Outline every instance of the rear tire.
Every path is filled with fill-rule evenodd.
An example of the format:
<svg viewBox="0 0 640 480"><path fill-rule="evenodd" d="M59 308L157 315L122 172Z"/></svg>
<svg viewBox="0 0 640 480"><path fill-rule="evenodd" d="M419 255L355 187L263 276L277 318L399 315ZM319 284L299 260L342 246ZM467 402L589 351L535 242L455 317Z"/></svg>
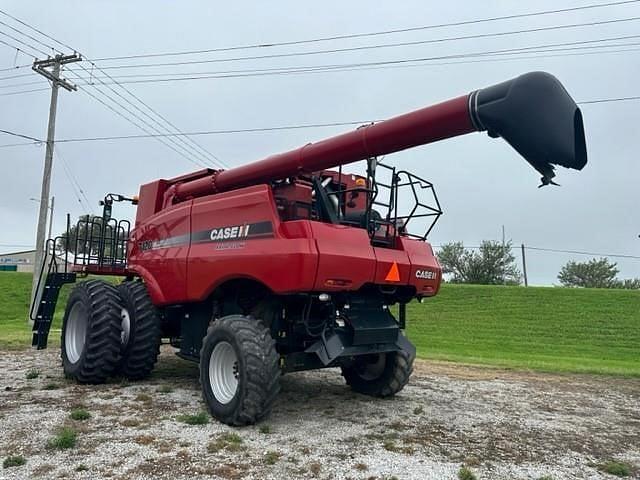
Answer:
<svg viewBox="0 0 640 480"><path fill-rule="evenodd" d="M63 320L61 340L61 355L65 375L82 383L96 384L105 382L115 371L121 350L120 337L121 325L120 312L122 308L120 298L114 286L102 280L91 280L77 284L69 296Z"/></svg>
<svg viewBox="0 0 640 480"><path fill-rule="evenodd" d="M224 423L235 426L247 425L255 423L268 415L280 388L279 381L280 375L279 358L275 348L275 340L271 337L270 332L259 320L241 315L230 315L215 321L209 328L200 353L200 381L202 386L204 399L212 416Z"/></svg>
<svg viewBox="0 0 640 480"><path fill-rule="evenodd" d="M355 391L362 394L378 397L390 397L402 390L408 382L413 370L413 357L407 352L401 351L370 355L366 355L356 358L353 364L342 367L342 373L348 385Z"/></svg>
<svg viewBox="0 0 640 480"><path fill-rule="evenodd" d="M148 294L145 284L140 281L127 281L117 287L122 302L121 319L121 349L122 357L117 370L129 380L139 380L147 377L151 374L158 357L161 338L161 329L159 315Z"/></svg>

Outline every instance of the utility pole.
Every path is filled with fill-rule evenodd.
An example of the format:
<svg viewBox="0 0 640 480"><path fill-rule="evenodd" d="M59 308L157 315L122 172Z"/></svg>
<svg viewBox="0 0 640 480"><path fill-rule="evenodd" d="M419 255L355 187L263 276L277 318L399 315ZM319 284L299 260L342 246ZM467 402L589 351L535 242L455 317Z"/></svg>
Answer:
<svg viewBox="0 0 640 480"><path fill-rule="evenodd" d="M528 287L528 282L527 271L526 262L525 249L526 249L524 244L521 244L522 263L523 267L523 271L524 281L525 287Z"/></svg>
<svg viewBox="0 0 640 480"><path fill-rule="evenodd" d="M71 55L60 55L44 60L36 60L32 67L35 72L50 80L52 87L48 125L45 157L37 232L31 301L32 305L37 298L40 268L46 259L45 244L45 233L47 221L47 215L53 157L55 134L55 128L58 94L58 90L60 86L69 91L76 91L77 87L64 79L60 79L62 65L83 60L79 54L75 53Z"/></svg>
<svg viewBox="0 0 640 480"><path fill-rule="evenodd" d="M49 210L49 220L48 237L49 239L53 238L52 235L52 227L54 215L54 210L55 196L52 196L50 201Z"/></svg>

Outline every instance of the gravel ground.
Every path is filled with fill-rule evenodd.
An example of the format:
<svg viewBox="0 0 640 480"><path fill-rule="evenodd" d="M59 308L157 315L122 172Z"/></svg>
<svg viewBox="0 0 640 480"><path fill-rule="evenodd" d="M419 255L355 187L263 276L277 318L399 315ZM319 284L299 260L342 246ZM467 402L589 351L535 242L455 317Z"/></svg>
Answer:
<svg viewBox="0 0 640 480"><path fill-rule="evenodd" d="M0 358L0 456L22 455L27 464L0 470L2 479L50 478L179 479L221 478L226 479L456 479L462 464L467 465L479 479L615 479L597 468L612 458L632 465L632 478L639 478L640 456L640 379L527 373L418 361L410 385L392 400L378 400L351 393L336 370L286 375L282 382L282 390L271 417L261 425L236 429L211 421L205 425L186 425L177 417L204 411L195 366L176 357L165 348L151 380L132 384L117 380L102 386L81 386L63 379L57 348L42 352L4 352ZM70 426L78 431L77 446L67 450L48 449L47 442L61 426ZM70 420L70 410L81 405L92 415L85 421ZM27 380L27 371L38 369L39 377Z"/></svg>

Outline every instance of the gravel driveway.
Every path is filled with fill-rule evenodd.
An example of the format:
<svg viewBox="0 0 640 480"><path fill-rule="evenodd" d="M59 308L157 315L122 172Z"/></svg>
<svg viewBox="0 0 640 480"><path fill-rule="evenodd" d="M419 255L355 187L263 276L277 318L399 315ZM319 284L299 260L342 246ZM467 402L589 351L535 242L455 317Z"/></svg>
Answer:
<svg viewBox="0 0 640 480"><path fill-rule="evenodd" d="M0 478L15 479L39 478L190 479L209 478L236 479L456 479L463 463L480 479L615 479L597 467L613 459L631 464L631 478L640 478L635 468L640 466L640 379L527 373L418 361L410 385L393 400L379 400L351 393L336 370L286 375L282 382L282 391L270 419L258 426L233 429L213 421L203 425L185 425L181 416L203 411L196 366L175 357L169 349L164 350L151 380L132 384L117 380L102 386L80 386L63 379L57 348L41 352L4 352L0 358L0 456L20 455L26 459L26 465L0 469ZM77 444L74 448L60 450L47 447L48 440L64 425L77 430ZM82 422L68 418L71 410L80 406L91 414ZM27 380L27 373L35 369L40 375Z"/></svg>

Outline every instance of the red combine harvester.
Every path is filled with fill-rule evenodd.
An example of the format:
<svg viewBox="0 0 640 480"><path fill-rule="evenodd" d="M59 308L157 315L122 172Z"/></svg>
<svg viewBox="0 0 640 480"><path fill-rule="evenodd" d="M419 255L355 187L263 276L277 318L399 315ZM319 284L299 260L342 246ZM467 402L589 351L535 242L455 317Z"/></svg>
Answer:
<svg viewBox="0 0 640 480"><path fill-rule="evenodd" d="M442 212L431 184L413 174L381 164L376 157L475 131L487 131L491 137L502 137L542 174L542 185L553 183L554 165L581 170L587 160L581 112L556 78L538 71L444 102L230 170L203 170L172 179L162 179L141 186L139 200L112 194L105 196L103 216L83 219L60 238L49 240L38 293L32 309L34 347L45 348L60 287L82 275L120 275L125 280L117 286L95 278L77 284L69 297L62 325L62 357L65 374L83 383L102 383L112 374L138 380L152 373L162 339L167 339L183 359L199 362L203 396L213 417L231 425L251 424L267 416L279 390L279 377L287 372L338 366L353 391L386 398L402 390L411 374L416 349L404 335L407 302L436 295L443 275L425 235L408 232L419 216L432 227ZM138 205L134 228L110 216L114 201L130 201ZM344 174L341 165L367 160L367 175ZM432 206L420 199L423 194L433 195ZM378 178L382 171L391 179L384 183ZM407 215L398 212L409 204ZM390 309L397 304L397 319Z"/></svg>

